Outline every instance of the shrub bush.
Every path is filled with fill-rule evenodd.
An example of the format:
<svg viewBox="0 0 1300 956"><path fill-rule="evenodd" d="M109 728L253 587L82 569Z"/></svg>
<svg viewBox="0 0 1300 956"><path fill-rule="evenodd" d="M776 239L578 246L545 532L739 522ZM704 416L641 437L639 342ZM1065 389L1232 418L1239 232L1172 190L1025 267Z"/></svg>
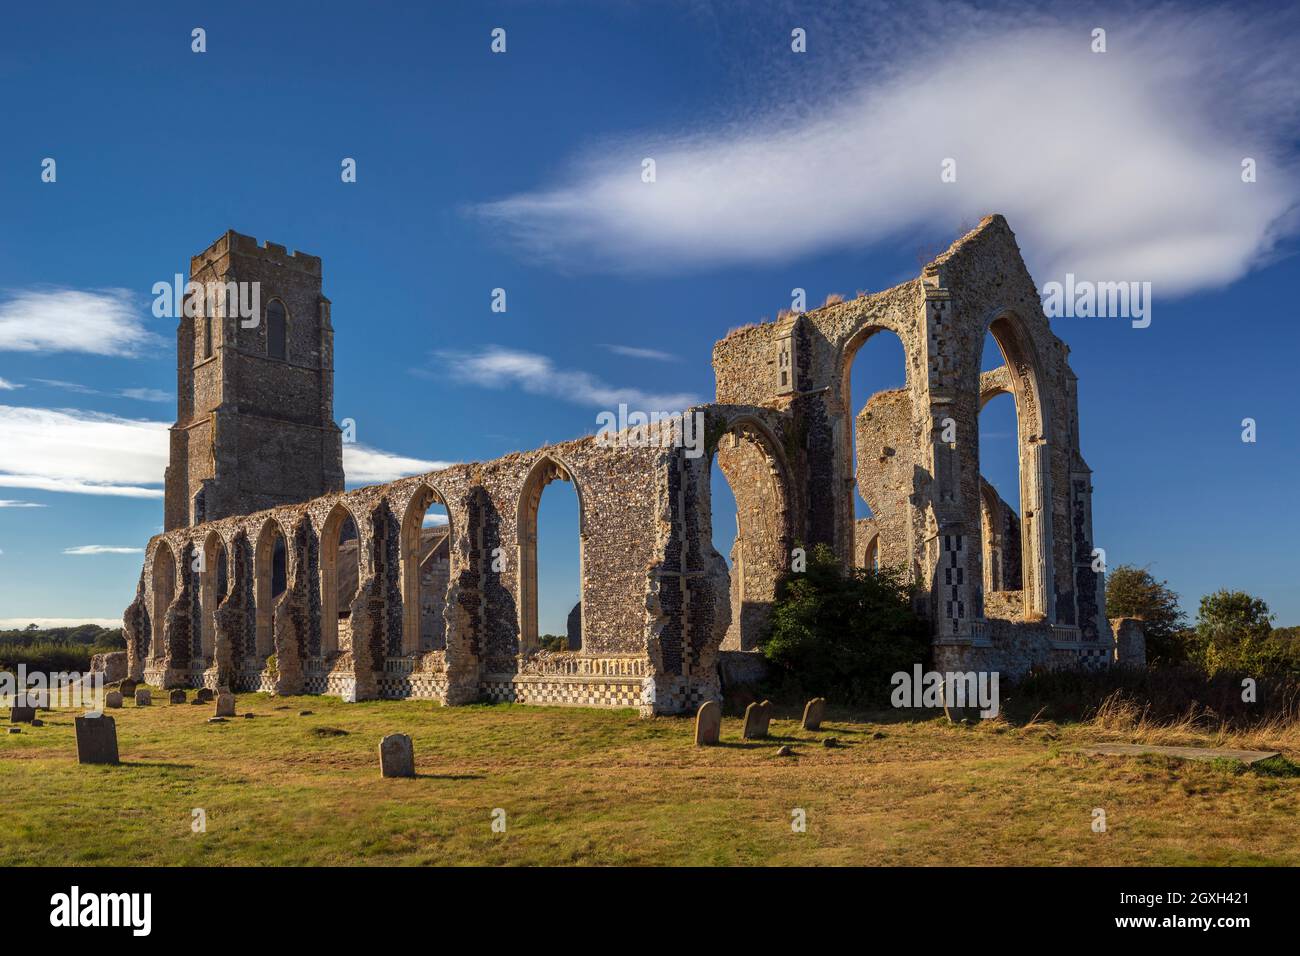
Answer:
<svg viewBox="0 0 1300 956"><path fill-rule="evenodd" d="M929 628L912 610L913 585L902 570L887 568L876 570L855 568L845 571L829 547L820 544L813 549L805 572L788 574L779 583L768 632L762 643L762 651L777 673L778 690L788 693L814 693L845 704L884 705L889 699L891 674L928 662L930 650Z"/></svg>

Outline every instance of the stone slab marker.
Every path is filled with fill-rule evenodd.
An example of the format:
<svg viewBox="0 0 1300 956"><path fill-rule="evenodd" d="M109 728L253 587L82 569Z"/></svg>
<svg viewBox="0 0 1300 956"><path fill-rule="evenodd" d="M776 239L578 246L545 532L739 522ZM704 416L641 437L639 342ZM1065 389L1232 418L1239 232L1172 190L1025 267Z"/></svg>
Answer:
<svg viewBox="0 0 1300 956"><path fill-rule="evenodd" d="M217 696L215 716L222 717L235 717L235 699L232 693L222 693Z"/></svg>
<svg viewBox="0 0 1300 956"><path fill-rule="evenodd" d="M105 706L109 708L121 708L123 705L123 697L121 693L117 691L109 691L105 696Z"/></svg>
<svg viewBox="0 0 1300 956"><path fill-rule="evenodd" d="M137 687L137 682L128 678L123 680L119 685L118 690L124 698L133 698Z"/></svg>
<svg viewBox="0 0 1300 956"><path fill-rule="evenodd" d="M390 734L381 739L379 749L382 777L415 777L413 745L411 738L404 734Z"/></svg>
<svg viewBox="0 0 1300 956"><path fill-rule="evenodd" d="M772 708L770 701L764 701L760 704L756 702L750 703L746 709L742 731L742 739L756 739L768 737Z"/></svg>
<svg viewBox="0 0 1300 956"><path fill-rule="evenodd" d="M170 704L185 704L187 699L186 696L186 692L182 689L171 690L169 697Z"/></svg>
<svg viewBox="0 0 1300 956"><path fill-rule="evenodd" d="M82 764L119 764L119 758L115 724L113 717L100 714L79 716L75 718L75 726L78 760Z"/></svg>
<svg viewBox="0 0 1300 956"><path fill-rule="evenodd" d="M16 705L10 707L10 719L11 723L31 723L35 720L36 710L34 706L26 705Z"/></svg>
<svg viewBox="0 0 1300 956"><path fill-rule="evenodd" d="M135 691L135 703L137 707L147 706L151 706L151 691L146 688L140 688Z"/></svg>
<svg viewBox="0 0 1300 956"><path fill-rule="evenodd" d="M824 698L817 697L808 701L805 707L802 722L802 728L807 731L818 731L824 718L825 704Z"/></svg>
<svg viewBox="0 0 1300 956"><path fill-rule="evenodd" d="M202 687L197 690L195 698L197 702L204 703L211 701L213 698L213 694L212 690L206 687Z"/></svg>
<svg viewBox="0 0 1300 956"><path fill-rule="evenodd" d="M721 709L718 702L710 700L703 703L697 713L695 729L695 746L703 746L717 744L720 738L721 718Z"/></svg>

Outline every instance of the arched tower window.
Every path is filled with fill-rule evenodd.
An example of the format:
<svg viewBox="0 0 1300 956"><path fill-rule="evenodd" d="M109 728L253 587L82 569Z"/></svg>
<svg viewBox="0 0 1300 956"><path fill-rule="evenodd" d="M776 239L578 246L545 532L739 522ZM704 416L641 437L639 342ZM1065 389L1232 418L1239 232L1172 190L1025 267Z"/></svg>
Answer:
<svg viewBox="0 0 1300 956"><path fill-rule="evenodd" d="M270 358L287 361L287 315L284 305L277 299L273 299L268 304L266 310L267 332L267 353Z"/></svg>

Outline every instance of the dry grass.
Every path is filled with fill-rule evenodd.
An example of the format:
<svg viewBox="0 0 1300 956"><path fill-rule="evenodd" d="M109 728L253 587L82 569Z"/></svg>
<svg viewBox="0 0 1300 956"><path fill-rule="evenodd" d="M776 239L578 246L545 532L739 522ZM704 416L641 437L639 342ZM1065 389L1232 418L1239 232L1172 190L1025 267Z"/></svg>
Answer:
<svg viewBox="0 0 1300 956"><path fill-rule="evenodd" d="M694 748L689 718L640 719L632 712L480 705L445 709L421 702L343 702L240 695L238 709L258 716L209 726L210 707L159 705L115 711L123 765L114 768L77 765L71 712L50 712L44 726L0 737L0 765L7 797L0 805L0 864L280 864L693 864L1300 864L1295 820L1300 807L1300 777L1272 776L1236 765L1185 762L1160 758L1091 758L1066 748L1088 740L1182 735L1178 742L1207 743L1204 723L1158 729L1117 702L1090 724L990 721L967 727L907 714L834 711L821 733L802 732L795 709L779 710L768 741L741 741L739 719L724 718L722 747ZM390 731L413 735L419 776L409 780L382 780L377 773L377 740ZM191 810L207 810L207 833L191 833ZM1107 809L1107 833L1091 832L1094 807ZM492 809L507 811L507 833L491 832ZM792 832L792 810L807 811L807 833ZM1268 740L1296 741L1292 727ZM791 745L794 757L775 756L781 744Z"/></svg>

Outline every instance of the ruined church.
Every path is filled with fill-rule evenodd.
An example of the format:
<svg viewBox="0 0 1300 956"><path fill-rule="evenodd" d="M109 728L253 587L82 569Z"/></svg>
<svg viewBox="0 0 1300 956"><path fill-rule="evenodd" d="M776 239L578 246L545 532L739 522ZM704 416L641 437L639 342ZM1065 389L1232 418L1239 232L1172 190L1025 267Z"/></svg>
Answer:
<svg viewBox="0 0 1300 956"><path fill-rule="evenodd" d="M778 583L799 550L828 544L845 564L905 566L921 585L918 609L931 624L936 668L1024 673L1033 666L1105 666L1128 653L1105 617L1103 576L1094 569L1091 473L1080 452L1077 382L1005 219L991 215L905 284L733 331L714 346L716 401L687 411L703 422L704 455L668 442L605 442L594 436L345 492L341 434L333 412L333 325L319 258L229 231L191 261L190 277L199 286L260 283L259 320L242 321L213 296L179 320L178 407L165 478L165 530L149 541L135 598L125 613L130 675L159 686L334 695L350 700L409 697L458 704L480 700L636 708L643 714L681 713L721 696L722 663L756 655ZM572 482L579 502L581 587L567 650L542 649L538 635L537 514L542 489L552 481ZM1014 397L1021 500L1007 503L980 474L978 428L980 407L1001 392ZM852 407L849 369L862 343L883 330L898 336L906 357L906 384ZM720 467L738 502L732 566L713 547L709 475ZM981 373L983 343L991 332L1004 361ZM855 488L874 516L855 521ZM435 504L446 510L445 524L425 520Z"/></svg>

